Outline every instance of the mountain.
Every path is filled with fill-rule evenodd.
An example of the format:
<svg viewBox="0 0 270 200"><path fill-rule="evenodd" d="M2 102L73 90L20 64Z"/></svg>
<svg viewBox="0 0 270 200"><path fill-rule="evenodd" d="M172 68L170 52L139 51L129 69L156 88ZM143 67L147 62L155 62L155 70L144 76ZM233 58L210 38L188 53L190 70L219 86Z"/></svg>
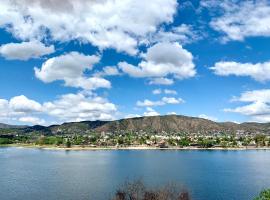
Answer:
<svg viewBox="0 0 270 200"><path fill-rule="evenodd" d="M0 123L0 129L7 129L20 128L24 128L28 126L11 125L5 124L4 123Z"/></svg>
<svg viewBox="0 0 270 200"><path fill-rule="evenodd" d="M66 123L59 125L54 125L47 127L43 126L21 127L16 127L20 132L25 133L30 133L35 132L45 134L82 134L94 132L109 132L116 133L114 132L142 131L152 133L174 133L178 132L193 133L209 134L218 132L233 133L239 132L255 134L258 133L263 133L270 134L270 123L246 123L238 124L231 122L215 122L210 120L194 117L190 117L179 115L168 115L164 116L159 116L143 117L124 119L112 121L90 121L74 122ZM2 128L9 127L9 125L2 125ZM0 127L0 134L1 132L1 125Z"/></svg>

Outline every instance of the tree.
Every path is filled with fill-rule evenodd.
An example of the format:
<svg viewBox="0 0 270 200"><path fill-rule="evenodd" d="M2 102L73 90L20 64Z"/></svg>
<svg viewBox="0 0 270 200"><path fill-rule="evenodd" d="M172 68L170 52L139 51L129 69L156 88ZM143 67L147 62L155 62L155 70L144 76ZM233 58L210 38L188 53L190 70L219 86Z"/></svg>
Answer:
<svg viewBox="0 0 270 200"><path fill-rule="evenodd" d="M66 147L69 148L71 147L71 143L69 137L66 142Z"/></svg>
<svg viewBox="0 0 270 200"><path fill-rule="evenodd" d="M260 195L253 200L270 200L270 189L265 189L267 190L264 190L259 194Z"/></svg>
<svg viewBox="0 0 270 200"><path fill-rule="evenodd" d="M0 138L0 145L8 144L12 144L12 140L7 138Z"/></svg>

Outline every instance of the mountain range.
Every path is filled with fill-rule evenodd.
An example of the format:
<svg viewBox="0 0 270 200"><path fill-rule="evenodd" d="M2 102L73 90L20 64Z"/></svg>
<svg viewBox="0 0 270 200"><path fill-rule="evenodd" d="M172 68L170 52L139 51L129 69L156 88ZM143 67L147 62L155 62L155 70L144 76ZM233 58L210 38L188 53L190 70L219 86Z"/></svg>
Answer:
<svg viewBox="0 0 270 200"><path fill-rule="evenodd" d="M229 133L235 133L239 132L249 134L263 133L270 134L270 123L257 123L253 122L243 123L239 124L231 122L216 122L209 120L201 118L195 117L191 117L179 115L164 115L166 116L161 116L139 117L135 118L123 119L112 121L90 121L74 122L64 123L60 125L42 126L38 125L32 126L17 126L4 124L0 124L0 135L3 130L10 129L10 132L15 133L19 132L22 133L33 133L33 132L45 134L85 134L93 132L101 133L102 132L109 132L113 133L118 132L138 132L140 131L152 133L177 133L181 132L188 133L193 133L208 134L220 132Z"/></svg>

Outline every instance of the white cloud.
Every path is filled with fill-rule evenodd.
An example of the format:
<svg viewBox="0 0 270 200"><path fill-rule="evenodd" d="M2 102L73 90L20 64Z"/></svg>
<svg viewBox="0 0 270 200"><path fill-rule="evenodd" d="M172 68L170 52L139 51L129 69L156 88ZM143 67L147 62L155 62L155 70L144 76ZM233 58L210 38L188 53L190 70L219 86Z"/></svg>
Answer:
<svg viewBox="0 0 270 200"><path fill-rule="evenodd" d="M75 121L96 120L110 120L114 119L117 111L116 105L110 102L106 99L98 96L90 92L84 93L71 94L61 95L58 99L51 101L46 102L41 104L22 95L11 98L10 100L0 99L0 120L3 121L24 122L28 124L50 124L50 121L46 121L43 119L45 116L49 118L53 118L59 122Z"/></svg>
<svg viewBox="0 0 270 200"><path fill-rule="evenodd" d="M11 112L22 113L26 113L41 112L42 108L41 104L33 100L29 99L23 95L19 96L17 96L10 99L9 104L9 108L13 111Z"/></svg>
<svg viewBox="0 0 270 200"><path fill-rule="evenodd" d="M3 121L10 121L10 120L14 121L19 121L23 122L24 117L28 116L29 115L34 115L42 113L42 105L39 103L26 97L23 95L19 96L16 96L12 98L9 100L4 99L0 99L0 120ZM18 120L21 119L23 119L22 120Z"/></svg>
<svg viewBox="0 0 270 200"><path fill-rule="evenodd" d="M181 44L185 44L193 42L199 39L200 39L200 37L196 32L191 25L183 24L182 24L179 26L173 27L169 30L160 29L155 33L150 34L149 38L146 39L146 41L142 41L142 43L150 44L160 42L178 42Z"/></svg>
<svg viewBox="0 0 270 200"><path fill-rule="evenodd" d="M62 121L74 121L95 120L112 120L114 117L114 115L117 110L116 106L112 103L108 102L108 100L98 96L91 94L89 95L81 93L76 94L69 94L63 95L57 100L51 102L47 102L43 104L44 110L48 115L56 117Z"/></svg>
<svg viewBox="0 0 270 200"><path fill-rule="evenodd" d="M4 27L16 37L23 40L50 38L56 41L62 41L79 40L83 42L88 42L102 49L109 48L114 48L118 51L124 51L130 54L136 54L138 41L152 33L156 32L158 27L163 23L168 23L172 22L178 4L176 0L148 0L147 2L132 0L104 0L100 1L86 0L68 0L63 2L62 0L49 1L39 0L9 0L1 2L0 9L0 27ZM162 7L162 12L159 11Z"/></svg>
<svg viewBox="0 0 270 200"><path fill-rule="evenodd" d="M137 101L136 105L142 107L147 107L158 106L162 106L168 104L179 104L184 103L184 100L180 98L168 97L163 97L161 100L157 101L153 101L146 99L143 101Z"/></svg>
<svg viewBox="0 0 270 200"><path fill-rule="evenodd" d="M9 60L16 60L14 59L21 60L27 60L31 58L39 58L39 57L53 53L55 50L53 45L49 46L46 46L42 43L38 41L34 40L34 41L18 43L10 43L0 46L0 55L4 57Z"/></svg>
<svg viewBox="0 0 270 200"><path fill-rule="evenodd" d="M258 90L248 91L241 94L240 97L234 97L231 102L239 102L246 103L245 105L239 106L235 108L227 108L223 110L226 112L232 112L237 113L248 116L254 121L265 122L269 122L270 120L270 90L268 89L264 89L262 90Z"/></svg>
<svg viewBox="0 0 270 200"><path fill-rule="evenodd" d="M160 89L156 89L151 92L156 95L164 93L164 94L177 95L177 91L173 90L165 89L164 90Z"/></svg>
<svg viewBox="0 0 270 200"><path fill-rule="evenodd" d="M167 94L177 95L177 91L173 90L166 89L165 88L164 93Z"/></svg>
<svg viewBox="0 0 270 200"><path fill-rule="evenodd" d="M156 89L151 92L156 95L157 94L161 94L162 92L162 90L160 89Z"/></svg>
<svg viewBox="0 0 270 200"><path fill-rule="evenodd" d="M25 116L27 117L20 117L18 120L18 121L29 124L29 123L35 125L43 125L45 124L45 120L43 119L41 119L37 117Z"/></svg>
<svg viewBox="0 0 270 200"><path fill-rule="evenodd" d="M217 121L219 120L215 117L206 115L207 114L201 114L197 117L201 118L213 121Z"/></svg>
<svg viewBox="0 0 270 200"><path fill-rule="evenodd" d="M162 100L165 104L177 104L184 103L184 100L180 98L168 97L163 97Z"/></svg>
<svg viewBox="0 0 270 200"><path fill-rule="evenodd" d="M151 107L147 107L146 110L147 111L142 114L145 116L158 116L161 114L159 113L152 108Z"/></svg>
<svg viewBox="0 0 270 200"><path fill-rule="evenodd" d="M99 77L87 77L83 73L87 70L92 70L94 64L96 64L100 60L99 56L93 55L87 55L81 54L77 52L70 52L70 53L56 57L51 58L41 65L41 69L35 68L35 73L36 77L46 83L48 83L59 80L63 80L66 86L81 88L85 89L90 90L102 87L103 88L110 88L111 86L110 82L103 78Z"/></svg>
<svg viewBox="0 0 270 200"><path fill-rule="evenodd" d="M189 78L195 76L196 72L192 54L186 50L182 48L182 46L177 43L158 43L153 46L149 48L146 53L142 55L144 60L140 62L137 66L132 65L125 62L121 62L117 65L122 71L128 74L133 77L164 78L159 82L165 81L166 85L172 83L167 79L163 79L169 75L173 75L174 78L179 79L184 79ZM158 83L156 81L151 83Z"/></svg>
<svg viewBox="0 0 270 200"><path fill-rule="evenodd" d="M118 69L118 68L111 66L107 66L103 68L102 71L97 72L93 75L98 77L107 76L114 76L119 75L121 74Z"/></svg>
<svg viewBox="0 0 270 200"><path fill-rule="evenodd" d="M136 105L142 107L147 107L156 106L160 106L166 104L162 101L153 101L146 99L143 101L137 101Z"/></svg>
<svg viewBox="0 0 270 200"><path fill-rule="evenodd" d="M8 101L4 99L0 99L0 120L4 120L8 117L9 113L9 109L8 106L9 108L9 103Z"/></svg>
<svg viewBox="0 0 270 200"><path fill-rule="evenodd" d="M137 114L129 114L124 117L124 118L128 119L129 118L134 118L141 117L141 115Z"/></svg>
<svg viewBox="0 0 270 200"><path fill-rule="evenodd" d="M177 113L175 112L168 112L167 115L177 115Z"/></svg>
<svg viewBox="0 0 270 200"><path fill-rule="evenodd" d="M152 78L149 83L151 85L172 85L174 82L174 80L166 78L162 78L164 77L160 78Z"/></svg>
<svg viewBox="0 0 270 200"><path fill-rule="evenodd" d="M209 69L213 70L215 74L222 76L227 76L231 75L240 76L249 76L256 80L261 82L268 81L270 80L270 62L258 63L254 64L250 63L246 63L228 62L216 62L214 66Z"/></svg>
<svg viewBox="0 0 270 200"><path fill-rule="evenodd" d="M212 20L210 24L215 30L225 33L224 41L232 40L236 40L241 41L248 37L261 36L265 36L270 37L270 6L269 1L264 0L260 1L241 1L237 2L229 0L224 1L217 1L214 3L210 1L210 3L203 5L211 9L218 8L220 13L221 9L223 11L221 16L215 17Z"/></svg>

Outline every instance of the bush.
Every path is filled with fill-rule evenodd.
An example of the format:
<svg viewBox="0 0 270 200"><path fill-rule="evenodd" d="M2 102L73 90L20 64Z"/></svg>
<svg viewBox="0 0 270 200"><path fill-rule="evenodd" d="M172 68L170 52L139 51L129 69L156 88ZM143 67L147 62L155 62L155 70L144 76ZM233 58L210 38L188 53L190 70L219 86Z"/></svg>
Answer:
<svg viewBox="0 0 270 200"><path fill-rule="evenodd" d="M12 140L7 138L0 138L0 145L11 144L12 144Z"/></svg>
<svg viewBox="0 0 270 200"><path fill-rule="evenodd" d="M253 200L270 200L270 189L266 189L268 190L264 190L259 194L260 195Z"/></svg>
<svg viewBox="0 0 270 200"><path fill-rule="evenodd" d="M169 184L161 188L151 189L147 188L142 181L136 181L132 182L126 182L122 188L117 190L113 199L111 200L191 200L191 199L188 192L186 191L179 190L179 188L172 184Z"/></svg>
<svg viewBox="0 0 270 200"><path fill-rule="evenodd" d="M67 139L66 143L66 147L69 148L71 147L71 143L70 139Z"/></svg>

